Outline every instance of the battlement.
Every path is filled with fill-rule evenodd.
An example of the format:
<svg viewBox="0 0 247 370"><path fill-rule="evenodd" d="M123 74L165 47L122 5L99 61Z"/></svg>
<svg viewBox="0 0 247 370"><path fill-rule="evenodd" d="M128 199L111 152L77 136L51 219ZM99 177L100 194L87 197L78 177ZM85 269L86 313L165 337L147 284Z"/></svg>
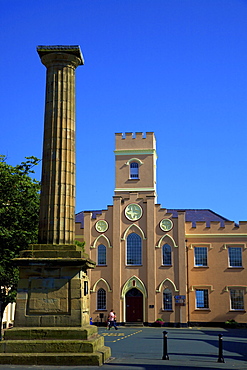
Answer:
<svg viewBox="0 0 247 370"><path fill-rule="evenodd" d="M131 133L133 132L129 132L125 133L117 133L115 134L116 150L123 150L150 149L156 149L156 141L154 133L152 132L143 133L141 132Z"/></svg>
<svg viewBox="0 0 247 370"><path fill-rule="evenodd" d="M244 234L247 238L247 222L245 221L241 221L238 226L235 222L231 221L224 221L224 223L223 223L219 221L214 221L206 222L198 221L196 222L186 222L186 233L191 234L195 233L196 234L226 234L226 233L239 235Z"/></svg>

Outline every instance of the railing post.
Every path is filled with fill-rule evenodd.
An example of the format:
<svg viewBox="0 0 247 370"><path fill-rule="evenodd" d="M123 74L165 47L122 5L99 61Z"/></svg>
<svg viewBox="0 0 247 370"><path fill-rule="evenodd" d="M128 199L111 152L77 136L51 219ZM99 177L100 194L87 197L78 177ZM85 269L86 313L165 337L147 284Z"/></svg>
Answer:
<svg viewBox="0 0 247 370"><path fill-rule="evenodd" d="M219 349L218 360L217 362L222 363L226 362L224 361L223 352L223 338L222 340L223 335L221 334L217 335L219 336Z"/></svg>
<svg viewBox="0 0 247 370"><path fill-rule="evenodd" d="M169 357L167 351L167 331L163 331L163 355L162 360L169 360Z"/></svg>

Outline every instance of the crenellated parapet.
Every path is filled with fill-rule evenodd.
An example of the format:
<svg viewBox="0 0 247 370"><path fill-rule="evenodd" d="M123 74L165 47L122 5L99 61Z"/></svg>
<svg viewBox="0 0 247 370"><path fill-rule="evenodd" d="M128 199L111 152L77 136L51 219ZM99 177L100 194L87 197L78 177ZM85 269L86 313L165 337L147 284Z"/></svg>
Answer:
<svg viewBox="0 0 247 370"><path fill-rule="evenodd" d="M242 221L237 224L233 221L224 221L224 224L220 221L203 221L205 222L199 221L195 221L197 222L186 222L186 234L195 235L203 234L214 235L216 234L221 235L227 235L225 234L240 236L246 236L247 239L247 221Z"/></svg>
<svg viewBox="0 0 247 370"><path fill-rule="evenodd" d="M155 136L153 132L149 132L145 133L141 132L131 133L133 132L128 132L126 133L117 133L115 134L116 146L116 151L119 150L126 150L126 148L131 149L131 148L135 149L139 149L138 148L143 150L148 149L152 149L156 150L156 143Z"/></svg>

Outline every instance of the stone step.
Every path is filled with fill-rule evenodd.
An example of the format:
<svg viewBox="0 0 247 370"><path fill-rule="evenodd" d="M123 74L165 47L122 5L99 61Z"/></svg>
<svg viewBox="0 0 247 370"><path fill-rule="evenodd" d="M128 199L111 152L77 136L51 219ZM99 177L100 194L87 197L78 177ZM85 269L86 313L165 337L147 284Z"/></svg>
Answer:
<svg viewBox="0 0 247 370"><path fill-rule="evenodd" d="M44 340L9 340L0 342L0 353L26 353L24 352L33 353L83 353L93 353L104 345L104 340L103 336L98 335L92 340Z"/></svg>
<svg viewBox="0 0 247 370"><path fill-rule="evenodd" d="M17 365L35 365L68 366L78 366L82 365L93 366L101 366L110 356L110 351L109 347L103 346L93 353L7 353L0 353L0 364Z"/></svg>
<svg viewBox="0 0 247 370"><path fill-rule="evenodd" d="M61 340L65 339L66 340L83 340L90 339L95 336L97 336L98 330L96 326L92 325L88 325L84 327L52 327L54 328L44 327L14 327L5 331L4 334L4 339L7 340L55 340L53 339Z"/></svg>
<svg viewBox="0 0 247 370"><path fill-rule="evenodd" d="M70 250L34 250L36 251L30 250L25 250L21 251L20 256L22 258L79 258L83 257L83 253L82 251Z"/></svg>
<svg viewBox="0 0 247 370"><path fill-rule="evenodd" d="M81 248L76 246L75 244L69 244L71 245L65 244L30 244L28 247L29 252L31 250L81 250Z"/></svg>

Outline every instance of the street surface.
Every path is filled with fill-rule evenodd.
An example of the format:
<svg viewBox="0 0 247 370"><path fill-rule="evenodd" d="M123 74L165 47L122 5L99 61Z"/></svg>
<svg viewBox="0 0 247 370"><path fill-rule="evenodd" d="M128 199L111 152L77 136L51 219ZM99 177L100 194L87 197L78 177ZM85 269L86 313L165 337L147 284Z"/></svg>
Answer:
<svg viewBox="0 0 247 370"><path fill-rule="evenodd" d="M111 347L112 352L112 356L109 362L103 365L100 369L105 370L172 370L222 369L227 370L233 369L240 370L247 370L247 329L229 329L229 330L218 328L165 328L143 327L119 327L119 331L112 328L110 331L105 328L99 328L99 334L103 335L105 339L105 345ZM0 365L0 370L75 370L84 369L95 370L100 367L78 366L32 366ZM224 363L218 362L218 345L220 332L223 336L223 351ZM163 332L167 330L167 353L170 360L162 360L163 354Z"/></svg>

